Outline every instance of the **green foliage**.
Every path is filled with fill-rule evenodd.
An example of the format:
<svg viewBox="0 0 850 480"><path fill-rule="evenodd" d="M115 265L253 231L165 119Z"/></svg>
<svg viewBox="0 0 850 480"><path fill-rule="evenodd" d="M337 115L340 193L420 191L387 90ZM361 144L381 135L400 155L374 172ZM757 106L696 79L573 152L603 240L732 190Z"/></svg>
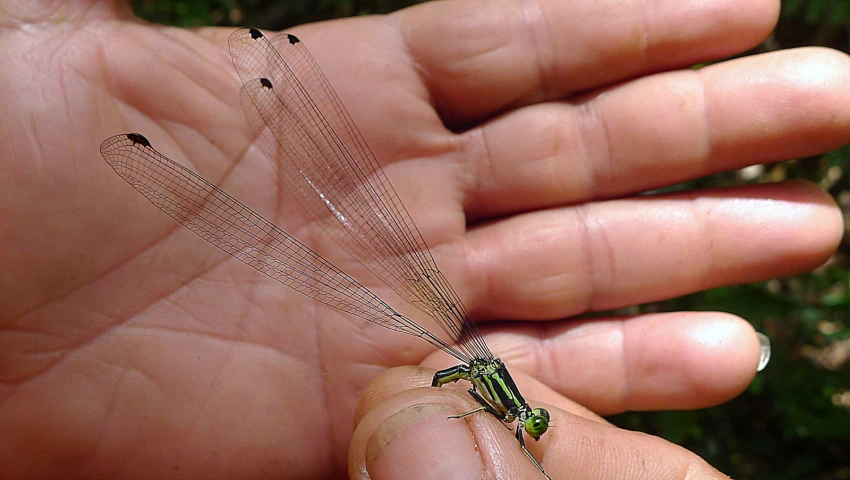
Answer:
<svg viewBox="0 0 850 480"><path fill-rule="evenodd" d="M641 307L643 311L697 310L730 312L745 318L772 340L773 354L767 369L758 375L744 395L724 405L696 411L678 412L626 413L611 419L621 426L656 434L689 448L736 479L794 479L827 480L850 479L850 280L850 243L846 238L837 255L825 266L812 273L781 280L725 287ZM417 2L386 0L289 0L136 0L131 2L139 15L151 21L185 26L241 24L275 29L328 18L391 11ZM743 184L772 182L795 178L816 182L833 195L847 214L850 209L850 172L847 167L850 148L845 147L821 156L720 174L671 187L657 193L704 187L732 187ZM850 0L783 0L782 19L774 34L757 52L801 45L821 45L847 49L850 26Z"/></svg>
<svg viewBox="0 0 850 480"><path fill-rule="evenodd" d="M785 18L800 19L806 23L814 25L824 23L830 23L836 25L842 25L846 26L850 21L850 0L784 0L782 3L782 13Z"/></svg>
<svg viewBox="0 0 850 480"><path fill-rule="evenodd" d="M137 15L152 22L188 27L206 25L230 26L241 25L280 30L295 25L333 18L380 13L386 13L420 2L420 0L239 0L130 0Z"/></svg>
<svg viewBox="0 0 850 480"><path fill-rule="evenodd" d="M836 265L786 280L725 287L668 301L661 306L670 310L720 311L733 313L751 321L758 330L767 334L772 339L773 355L768 368L758 375L748 391L733 401L715 408L684 412L629 413L611 418L615 423L624 427L656 434L687 447L736 479L837 479L850 473L850 368L847 361L850 344L850 302L848 298L850 271Z"/></svg>
<svg viewBox="0 0 850 480"><path fill-rule="evenodd" d="M136 14L152 22L187 27L229 24L233 20L232 15L237 9L236 0L135 0L130 2Z"/></svg>

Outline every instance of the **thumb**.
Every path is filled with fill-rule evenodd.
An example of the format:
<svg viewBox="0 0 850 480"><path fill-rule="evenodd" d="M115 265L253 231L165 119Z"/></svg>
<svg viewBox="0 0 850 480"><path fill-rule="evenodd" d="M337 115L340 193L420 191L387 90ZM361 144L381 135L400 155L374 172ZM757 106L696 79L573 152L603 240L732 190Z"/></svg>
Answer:
<svg viewBox="0 0 850 480"><path fill-rule="evenodd" d="M460 419L448 417L462 414L479 407L468 394L450 387L430 388L433 371L414 367L400 367L386 371L368 386L358 405L356 412L357 425L349 448L349 473L351 478L375 480L408 479L428 479L517 478L537 478L538 473L520 449L512 431L492 415L482 412Z"/></svg>

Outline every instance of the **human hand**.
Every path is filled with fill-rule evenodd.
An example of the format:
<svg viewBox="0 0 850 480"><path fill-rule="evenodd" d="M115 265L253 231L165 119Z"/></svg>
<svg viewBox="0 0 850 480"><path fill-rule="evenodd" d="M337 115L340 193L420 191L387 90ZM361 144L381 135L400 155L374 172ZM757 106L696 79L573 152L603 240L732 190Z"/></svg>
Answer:
<svg viewBox="0 0 850 480"><path fill-rule="evenodd" d="M820 264L839 242L841 220L831 200L811 184L790 183L651 197L629 195L728 169L820 152L847 142L850 135L845 89L850 67L844 55L820 49L778 52L693 70L675 70L733 54L758 43L773 27L779 2L750 2L747 12L723 1L641 11L639 2L611 8L597 2L526 4L471 1L426 4L385 17L366 17L294 28L316 57L397 188L444 271L477 319L523 321L482 326L490 348L507 362L529 402L550 409L555 427L530 447L554 478L710 478L718 473L685 450L652 437L612 428L597 416L628 410L698 408L725 401L745 389L755 372L759 346L750 324L728 315L693 312L595 320L535 322L666 298L720 285L789 275ZM440 369L451 364L421 341L379 329L311 302L222 255L160 214L115 177L96 150L104 137L126 131L142 131L155 145L282 225L297 225L299 218L281 210L273 176L252 146L238 100L239 83L225 48L230 29L183 30L135 23L125 5L83 0L59 4L0 0L3 61L0 199L0 262L7 267L0 286L0 446L0 478L148 478L341 477L402 478L489 473L494 478L537 478L510 433L487 414L449 423L444 416L474 408L467 394L450 389L410 389L430 384L431 370L387 367L414 364ZM310 244L348 271L358 269L319 237Z"/></svg>

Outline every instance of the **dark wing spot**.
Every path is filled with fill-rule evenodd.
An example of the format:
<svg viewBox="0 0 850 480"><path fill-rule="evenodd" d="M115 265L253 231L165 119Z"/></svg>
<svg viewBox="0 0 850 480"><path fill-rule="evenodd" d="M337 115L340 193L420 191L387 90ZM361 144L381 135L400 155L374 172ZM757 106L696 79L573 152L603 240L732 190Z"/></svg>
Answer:
<svg viewBox="0 0 850 480"><path fill-rule="evenodd" d="M146 137L138 133L130 133L125 136L135 144L139 144L146 147L151 147L150 143Z"/></svg>
<svg viewBox="0 0 850 480"><path fill-rule="evenodd" d="M287 34L288 39L290 43L291 44L295 44L300 42L300 39L297 37L291 34Z"/></svg>
<svg viewBox="0 0 850 480"><path fill-rule="evenodd" d="M257 39L263 37L263 35L259 30L254 28L250 28L249 30L250 36L251 34L252 39Z"/></svg>
<svg viewBox="0 0 850 480"><path fill-rule="evenodd" d="M272 84L270 80L266 78L261 78L260 81L261 85L266 88L272 89L273 88Z"/></svg>

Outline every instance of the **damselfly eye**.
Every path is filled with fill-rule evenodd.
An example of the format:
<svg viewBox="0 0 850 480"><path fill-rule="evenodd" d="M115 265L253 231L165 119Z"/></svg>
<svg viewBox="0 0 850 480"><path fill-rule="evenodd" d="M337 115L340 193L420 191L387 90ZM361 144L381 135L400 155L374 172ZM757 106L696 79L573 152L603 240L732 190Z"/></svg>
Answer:
<svg viewBox="0 0 850 480"><path fill-rule="evenodd" d="M548 430L550 416L547 410L540 408L532 409L532 416L526 420L524 427L526 432L536 440Z"/></svg>

